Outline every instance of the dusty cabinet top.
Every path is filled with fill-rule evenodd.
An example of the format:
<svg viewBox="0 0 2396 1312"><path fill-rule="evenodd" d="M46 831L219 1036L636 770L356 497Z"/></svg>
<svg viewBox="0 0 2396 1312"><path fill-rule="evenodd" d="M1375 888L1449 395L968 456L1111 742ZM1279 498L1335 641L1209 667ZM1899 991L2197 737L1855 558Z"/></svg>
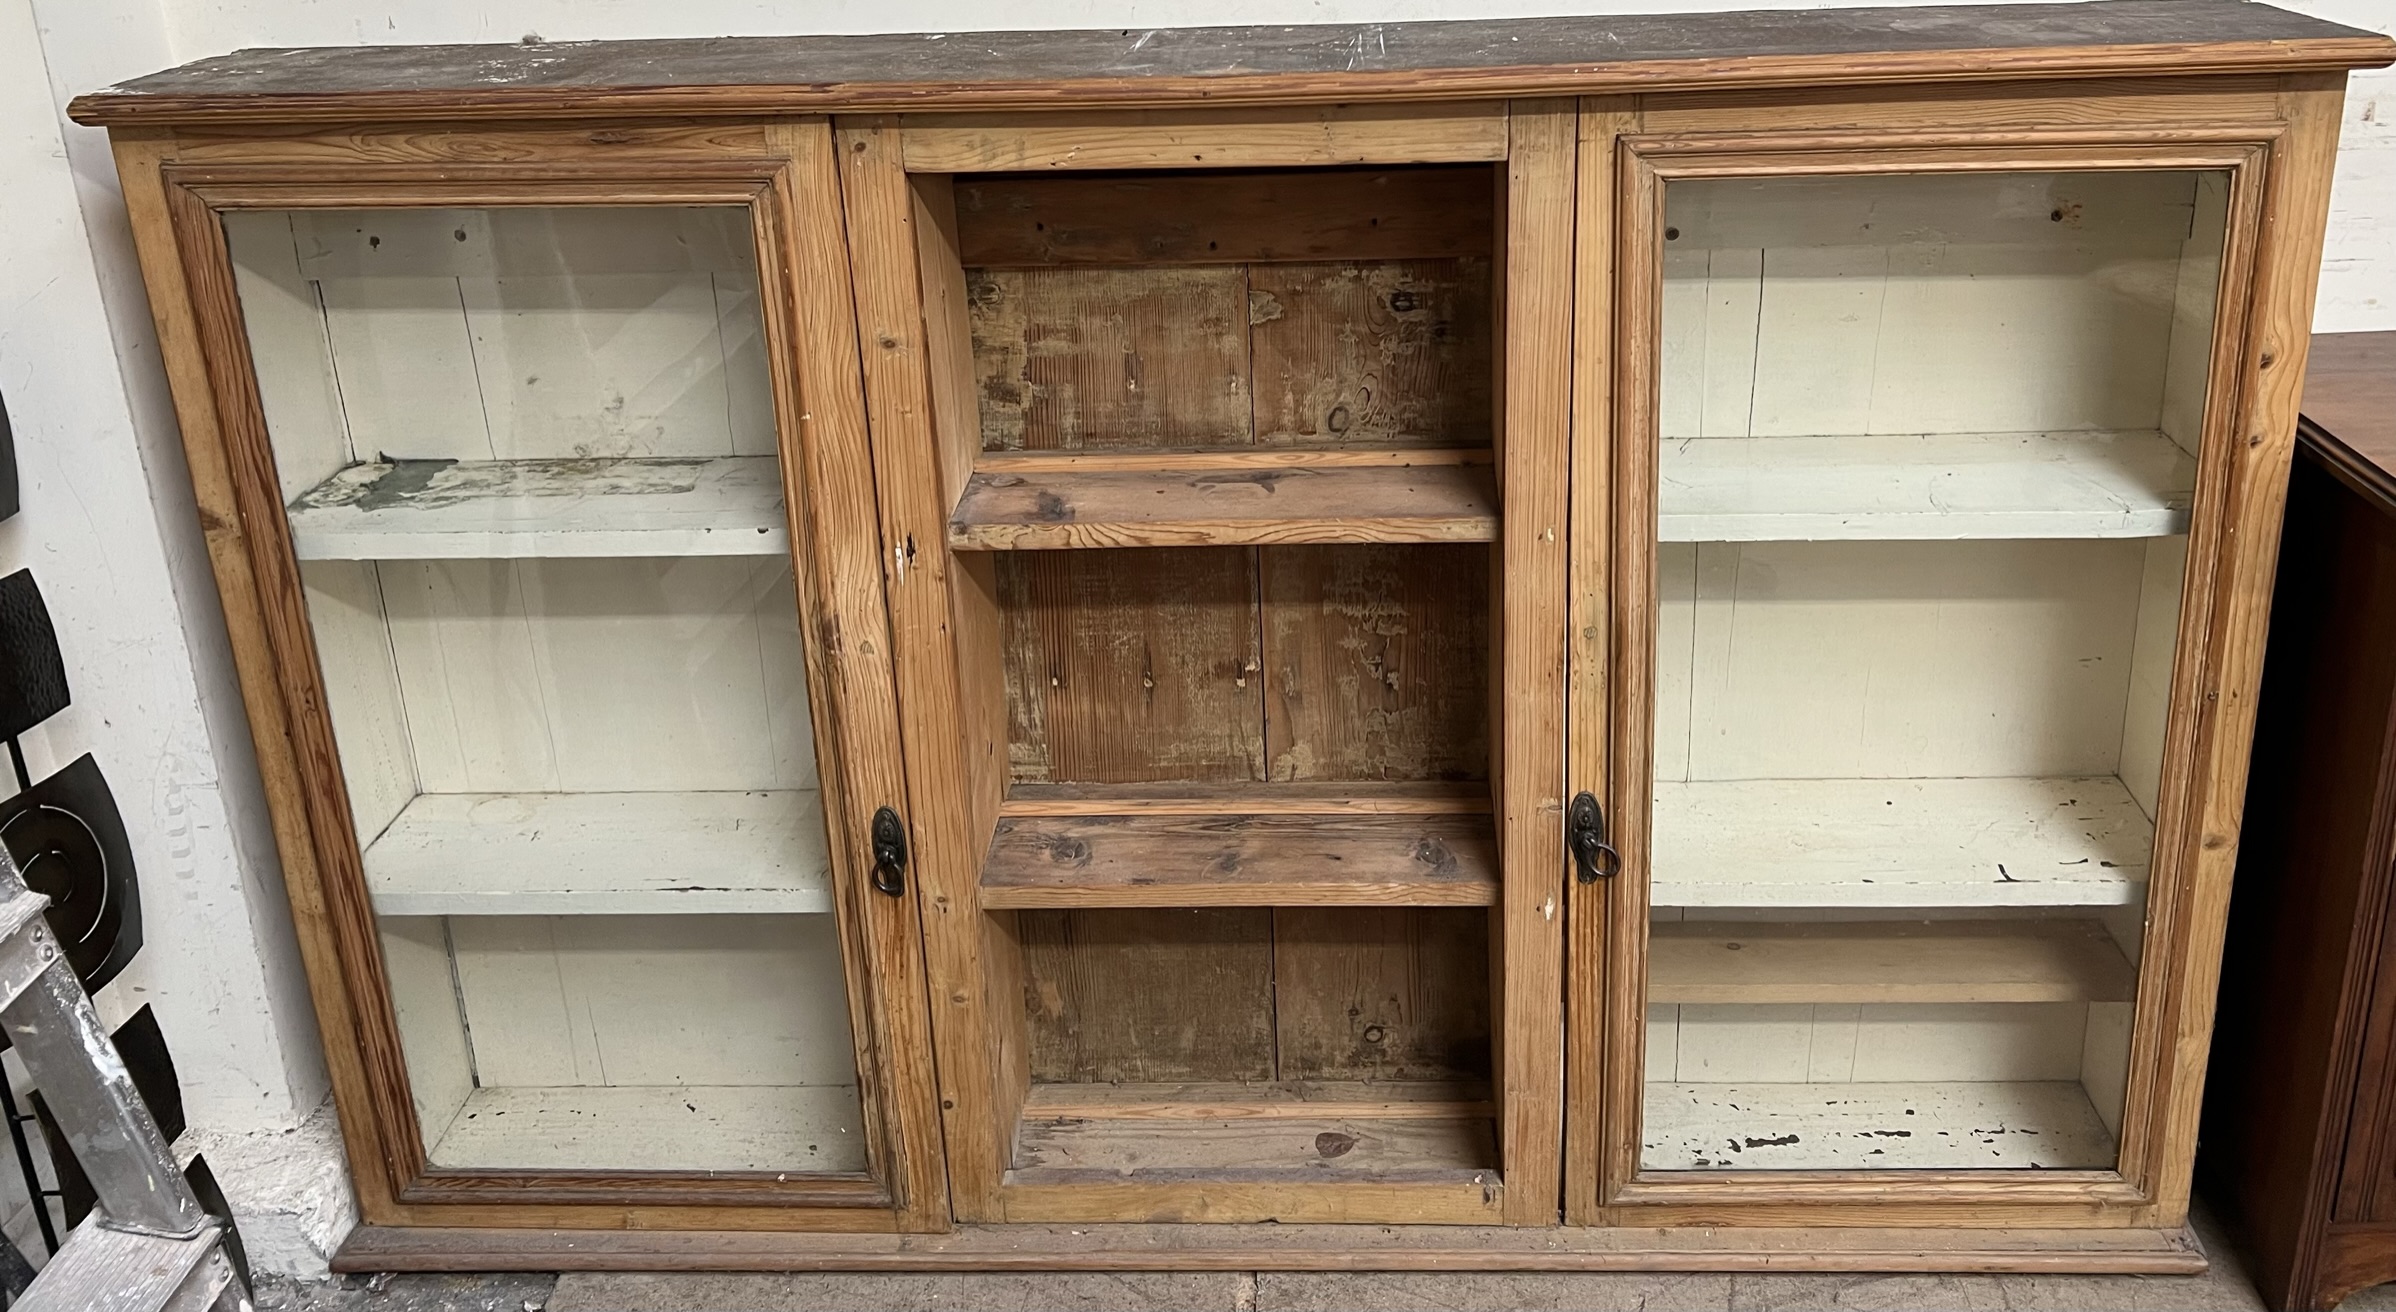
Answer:
<svg viewBox="0 0 2396 1312"><path fill-rule="evenodd" d="M727 115L819 110L1030 109L1106 105L1240 104L1581 94L1712 86L1926 81L1959 78L2323 70L2387 64L2396 53L2390 38L2242 0L2095 0L2083 3L1410 22L1385 24L782 37L247 50L203 60L77 98L69 112L82 124Z"/></svg>

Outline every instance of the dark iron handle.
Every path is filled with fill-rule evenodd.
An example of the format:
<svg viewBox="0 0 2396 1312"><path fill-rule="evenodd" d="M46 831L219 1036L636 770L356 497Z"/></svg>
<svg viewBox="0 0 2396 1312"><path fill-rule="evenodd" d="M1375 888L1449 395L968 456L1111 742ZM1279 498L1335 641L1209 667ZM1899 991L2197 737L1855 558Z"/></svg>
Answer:
<svg viewBox="0 0 2396 1312"><path fill-rule="evenodd" d="M871 834L874 863L871 878L874 889L892 897L904 896L906 887L905 876L908 854L904 824L892 808L885 806L875 812L871 828Z"/></svg>
<svg viewBox="0 0 2396 1312"><path fill-rule="evenodd" d="M1602 807L1591 793L1584 791L1572 798L1567 817L1567 839L1575 864L1578 881L1585 884L1612 877L1620 870L1621 857L1608 840L1606 824Z"/></svg>

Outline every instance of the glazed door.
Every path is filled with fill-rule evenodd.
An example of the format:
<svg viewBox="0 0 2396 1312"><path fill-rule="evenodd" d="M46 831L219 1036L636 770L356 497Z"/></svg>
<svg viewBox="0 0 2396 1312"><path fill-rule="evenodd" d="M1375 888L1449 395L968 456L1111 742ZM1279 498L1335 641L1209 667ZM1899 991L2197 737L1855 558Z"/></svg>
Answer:
<svg viewBox="0 0 2396 1312"><path fill-rule="evenodd" d="M344 1089L344 1119L370 1117L399 1202L612 1203L755 1205L762 1225L939 1223L936 1147L907 1141L929 1095L907 832L889 679L878 666L879 564L859 425L836 422L857 401L851 336L846 394L814 394L822 341L788 296L805 244L784 245L778 168L614 203L568 203L492 180L490 204L232 185L194 187L185 240L224 262L242 340L224 343L236 472L250 478L263 588L294 605L277 657L307 772L300 777L331 929L364 1057L363 1087Z"/></svg>
<svg viewBox="0 0 2396 1312"><path fill-rule="evenodd" d="M1788 1221L1925 1201L2020 1205L2019 1219L2147 1199L2161 1135L2165 1007L2182 967L2199 678L2237 380L2246 251L2260 178L2246 148L1775 149L1763 134L1718 143L1627 136L1618 148L1618 346L1610 498L1575 530L1611 531L1612 704L1574 707L1579 803L1574 967L1603 1014L1575 1037L1600 1049L1579 1061L1576 1209L1707 1203Z"/></svg>

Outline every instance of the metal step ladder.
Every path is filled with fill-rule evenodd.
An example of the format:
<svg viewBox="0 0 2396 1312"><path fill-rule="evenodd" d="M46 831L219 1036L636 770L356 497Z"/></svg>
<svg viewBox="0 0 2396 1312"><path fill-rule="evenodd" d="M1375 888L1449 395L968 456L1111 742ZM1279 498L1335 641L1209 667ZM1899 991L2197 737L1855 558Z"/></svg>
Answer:
<svg viewBox="0 0 2396 1312"><path fill-rule="evenodd" d="M13 858L0 848L0 1022L45 1098L93 1187L98 1205L48 1263L10 1312L251 1312L251 1302L224 1249L221 1226L198 1202L42 913L49 899L27 887Z"/></svg>

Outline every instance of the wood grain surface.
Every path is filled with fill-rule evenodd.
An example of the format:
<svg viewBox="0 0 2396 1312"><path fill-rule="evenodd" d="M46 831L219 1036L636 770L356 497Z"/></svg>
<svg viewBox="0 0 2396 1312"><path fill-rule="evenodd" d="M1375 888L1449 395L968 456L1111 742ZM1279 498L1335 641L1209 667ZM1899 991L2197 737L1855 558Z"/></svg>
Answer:
<svg viewBox="0 0 2396 1312"><path fill-rule="evenodd" d="M685 115L837 109L1020 108L1086 105L1578 95L1723 82L1756 84L2013 76L2050 70L2090 75L2166 65L2186 71L2302 70L2388 63L2393 46L2386 37L2235 0L2103 0L2056 6L1967 5L1790 13L1670 14L1384 24L668 40L244 51L208 59L77 99L70 111L83 124L316 120L321 123L416 116L533 118L618 113Z"/></svg>
<svg viewBox="0 0 2396 1312"><path fill-rule="evenodd" d="M1014 908L1096 906L1490 905L1497 897L1497 871L1486 819L1477 817L1178 816L1003 817L984 865L981 895L984 906Z"/></svg>

